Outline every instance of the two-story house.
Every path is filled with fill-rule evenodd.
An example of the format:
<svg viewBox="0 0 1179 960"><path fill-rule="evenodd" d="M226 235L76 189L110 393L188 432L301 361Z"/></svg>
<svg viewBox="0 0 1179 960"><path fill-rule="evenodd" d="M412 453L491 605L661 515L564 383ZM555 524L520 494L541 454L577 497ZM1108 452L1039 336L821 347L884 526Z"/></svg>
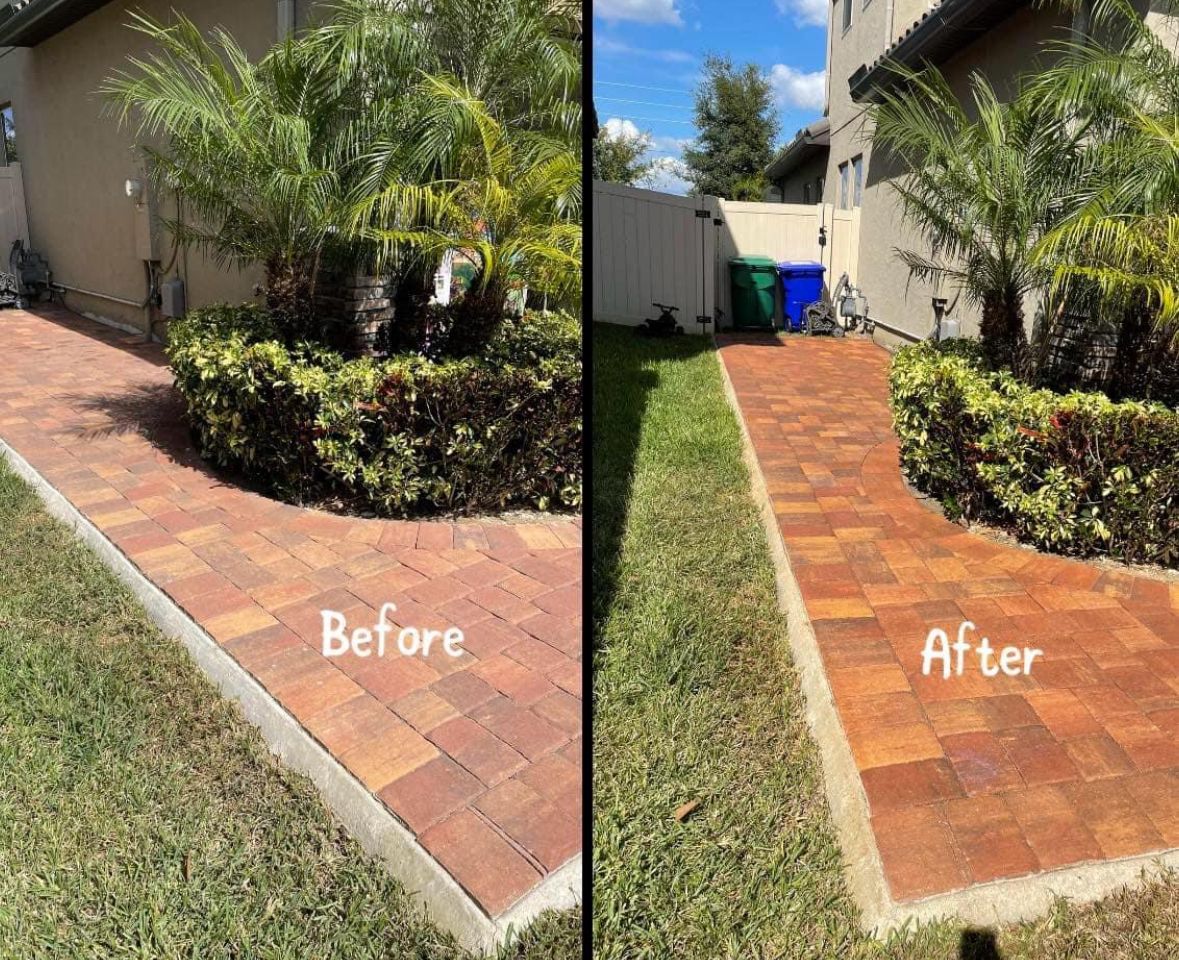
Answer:
<svg viewBox="0 0 1179 960"><path fill-rule="evenodd" d="M882 342L893 344L927 334L934 321L930 286L911 278L893 251L923 246L917 234L904 222L890 180L902 172L873 161L870 123L865 114L874 91L889 83L888 59L912 66L937 65L954 89L965 95L971 73L982 72L998 89L1045 57L1045 42L1066 39L1079 27L1082 18L1057 6L1018 0L944 0L931 6L926 0L832 0L828 22L826 108L823 116L799 132L766 169L775 199L790 203L827 203L841 209L860 208L858 276L851 279L866 293ZM955 310L965 334L977 333L977 313L961 302ZM1159 30L1170 16L1142 4L1146 19Z"/></svg>
<svg viewBox="0 0 1179 960"><path fill-rule="evenodd" d="M16 238L46 258L57 293L71 309L132 330L146 331L159 317L150 301L150 265L166 266L173 257L172 243L158 225L158 217L175 215L175 209L157 210L133 144L133 131L119 124L98 91L106 78L126 65L128 56L143 56L151 46L146 37L128 28L132 10L166 21L178 10L204 30L222 26L255 58L289 32L308 22L316 0L17 0L0 4L0 110L5 126L5 146L0 167L0 270L8 271L11 245ZM220 268L195 251L179 255L171 270L184 279L188 306L250 298L261 272Z"/></svg>

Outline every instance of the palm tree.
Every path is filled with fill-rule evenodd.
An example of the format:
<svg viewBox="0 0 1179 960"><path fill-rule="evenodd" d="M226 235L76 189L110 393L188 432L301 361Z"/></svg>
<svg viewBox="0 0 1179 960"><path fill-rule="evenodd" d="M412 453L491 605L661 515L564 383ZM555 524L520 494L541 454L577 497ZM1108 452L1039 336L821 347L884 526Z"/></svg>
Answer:
<svg viewBox="0 0 1179 960"><path fill-rule="evenodd" d="M323 6L325 21L312 37L324 60L333 66L338 87L366 100L396 100L419 72L452 77L506 126L541 131L561 138L579 149L581 130L580 79L581 75L580 0L333 0Z"/></svg>
<svg viewBox="0 0 1179 960"><path fill-rule="evenodd" d="M1088 161L1088 177L1082 191L1084 202L1038 244L1037 259L1053 268L1057 289L1065 294L1081 285L1097 288L1109 309L1121 311L1129 325L1138 330L1142 317L1150 318L1158 330L1179 334L1179 57L1125 0L1099 0L1091 16L1103 39L1055 44L1056 65L1035 78L1030 91L1077 127Z"/></svg>
<svg viewBox="0 0 1179 960"><path fill-rule="evenodd" d="M422 73L447 78L511 133L545 134L579 155L582 117L580 97L581 56L580 33L581 4L576 0L335 0L323 8L328 20L306 37L324 63L332 64L338 94L352 97L357 116L371 115L378 125L364 138L372 144L366 176L368 192L387 196L391 185L398 182L471 182L471 170L446 166L445 156L453 162L465 156L448 137L479 137L460 105L444 96L429 95L424 100L441 114L420 120ZM382 264L395 275L399 311L414 312L429 297L439 254L432 244L429 254L410 246L381 244ZM414 225L370 224L374 232L413 234ZM408 103L379 117L368 109L369 103ZM499 293L497 282L478 288L487 302Z"/></svg>
<svg viewBox="0 0 1179 960"><path fill-rule="evenodd" d="M567 288L581 246L573 238L580 215L580 169L570 117L580 120L580 107L568 99L577 77L568 70L575 42L558 35L552 7L529 0L443 0L467 5L466 15L486 14L491 26L466 24L484 46L449 48L452 30L434 22L442 9L387 0L342 0L334 10L338 19L276 46L255 64L224 31L207 39L183 16L170 26L140 15L131 25L158 43L158 50L107 81L103 90L120 108L124 122L134 115L157 185L183 195L190 216L167 223L179 243L204 248L217 262L265 265L267 304L289 339L315 335L314 288L321 269L329 260L399 274L404 302L422 285L406 281L433 269L443 238L478 255L480 280L467 311L494 301L514 277ZM471 327L476 340L485 339L486 316ZM425 70L453 67L459 72L435 76Z"/></svg>
<svg viewBox="0 0 1179 960"><path fill-rule="evenodd" d="M921 231L929 251L896 250L911 275L923 280L946 280L981 308L980 334L989 363L1021 370L1025 358L1024 301L1029 295L1046 292L1052 271L1033 255L1038 243L1077 205L1076 187L1081 163L1076 132L1065 119L1025 90L1003 103L985 77L977 73L971 77L969 110L956 98L943 76L934 67L919 71L895 66L900 84L884 94L871 113L875 123L873 146L900 162L904 174L890 182L900 199L904 217Z"/></svg>
<svg viewBox="0 0 1179 960"><path fill-rule="evenodd" d="M448 250L462 250L474 259L477 271L473 285L457 307L456 325L468 350L478 350L493 334L503 318L506 293L515 282L526 282L559 298L574 299L581 293L581 158L564 139L544 132L516 129L502 122L455 77L424 77L413 100L417 107L417 119L404 130L408 141L431 137L439 168L453 174L428 185L430 208L438 213L430 225L392 226L387 205L403 210L402 185L396 178L387 191L372 188L357 209L361 236L390 252L408 247L437 260ZM387 168L382 155L371 158L379 169Z"/></svg>
<svg viewBox="0 0 1179 960"><path fill-rule="evenodd" d="M153 39L158 48L108 80L101 89L120 109L121 120L130 122L132 114L151 177L159 188L182 195L187 215L164 223L180 244L201 249L220 265L264 265L267 304L281 328L291 339L312 334L315 279L323 259L332 254L340 224L347 219L347 191L342 164L349 138L340 124L329 70L309 70L292 42L278 45L255 64L229 34L218 29L207 39L193 23L182 16L170 25L133 13L131 27Z"/></svg>

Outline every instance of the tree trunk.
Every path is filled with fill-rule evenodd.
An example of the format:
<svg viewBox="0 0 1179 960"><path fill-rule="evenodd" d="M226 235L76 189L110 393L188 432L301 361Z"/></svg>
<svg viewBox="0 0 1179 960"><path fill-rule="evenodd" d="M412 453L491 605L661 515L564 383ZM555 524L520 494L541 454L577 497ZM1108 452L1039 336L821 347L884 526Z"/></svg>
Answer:
<svg viewBox="0 0 1179 960"><path fill-rule="evenodd" d="M1111 367L1106 392L1112 399L1119 400L1134 395L1144 349L1149 344L1152 322L1146 304L1135 302L1126 309L1119 325L1115 353Z"/></svg>
<svg viewBox="0 0 1179 960"><path fill-rule="evenodd" d="M396 287L394 293L394 312L395 322L412 323L423 315L434 292L434 285L433 281L434 271L432 264L423 265L417 263L396 276Z"/></svg>
<svg viewBox="0 0 1179 960"><path fill-rule="evenodd" d="M985 297L980 327L980 336L984 355L992 369L1010 368L1016 375L1021 375L1027 351L1027 344L1022 304L1018 296L1010 292Z"/></svg>
<svg viewBox="0 0 1179 960"><path fill-rule="evenodd" d="M303 339L319 340L322 332L317 327L314 300L314 269L311 262L273 260L266 262L266 306L276 324L282 332L288 344Z"/></svg>
<svg viewBox="0 0 1179 960"><path fill-rule="evenodd" d="M505 317L506 285L495 277L482 286L476 281L457 305L455 323L451 338L451 347L467 354L478 354L492 339L501 327Z"/></svg>

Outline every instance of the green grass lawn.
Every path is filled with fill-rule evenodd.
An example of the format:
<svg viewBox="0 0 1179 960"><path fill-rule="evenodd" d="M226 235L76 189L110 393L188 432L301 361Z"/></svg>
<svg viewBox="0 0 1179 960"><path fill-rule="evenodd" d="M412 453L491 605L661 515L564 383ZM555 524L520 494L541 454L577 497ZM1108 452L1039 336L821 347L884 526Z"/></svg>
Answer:
<svg viewBox="0 0 1179 960"><path fill-rule="evenodd" d="M454 958L468 955L423 918L402 888L335 825L308 779L284 769L234 705L220 697L178 644L160 635L125 588L62 526L47 516L28 488L0 465L0 926L0 958ZM576 911L542 917L506 955L526 960L572 958L580 952L580 915Z"/></svg>
<svg viewBox="0 0 1179 960"><path fill-rule="evenodd" d="M839 852L822 793L818 756L803 719L801 694L792 668L764 533L750 495L738 426L726 402L716 356L701 337L650 342L623 328L596 325L593 336L594 812L593 936L596 956L603 958L838 957L991 958L989 934L945 922L881 944L860 934L854 908L843 886ZM1081 909L1062 904L1046 919L995 931L1001 957L1118 958L1172 957L1179 939L1179 880L1173 879ZM699 804L682 823L672 813L689 800Z"/></svg>

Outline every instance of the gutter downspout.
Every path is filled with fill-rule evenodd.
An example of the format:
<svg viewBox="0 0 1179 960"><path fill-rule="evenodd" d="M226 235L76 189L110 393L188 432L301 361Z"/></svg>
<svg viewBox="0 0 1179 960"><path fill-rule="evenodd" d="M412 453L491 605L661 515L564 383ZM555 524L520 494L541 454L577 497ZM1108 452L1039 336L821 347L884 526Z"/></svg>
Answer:
<svg viewBox="0 0 1179 960"><path fill-rule="evenodd" d="M277 0L277 37L280 42L294 35L296 25L296 19L295 0Z"/></svg>

